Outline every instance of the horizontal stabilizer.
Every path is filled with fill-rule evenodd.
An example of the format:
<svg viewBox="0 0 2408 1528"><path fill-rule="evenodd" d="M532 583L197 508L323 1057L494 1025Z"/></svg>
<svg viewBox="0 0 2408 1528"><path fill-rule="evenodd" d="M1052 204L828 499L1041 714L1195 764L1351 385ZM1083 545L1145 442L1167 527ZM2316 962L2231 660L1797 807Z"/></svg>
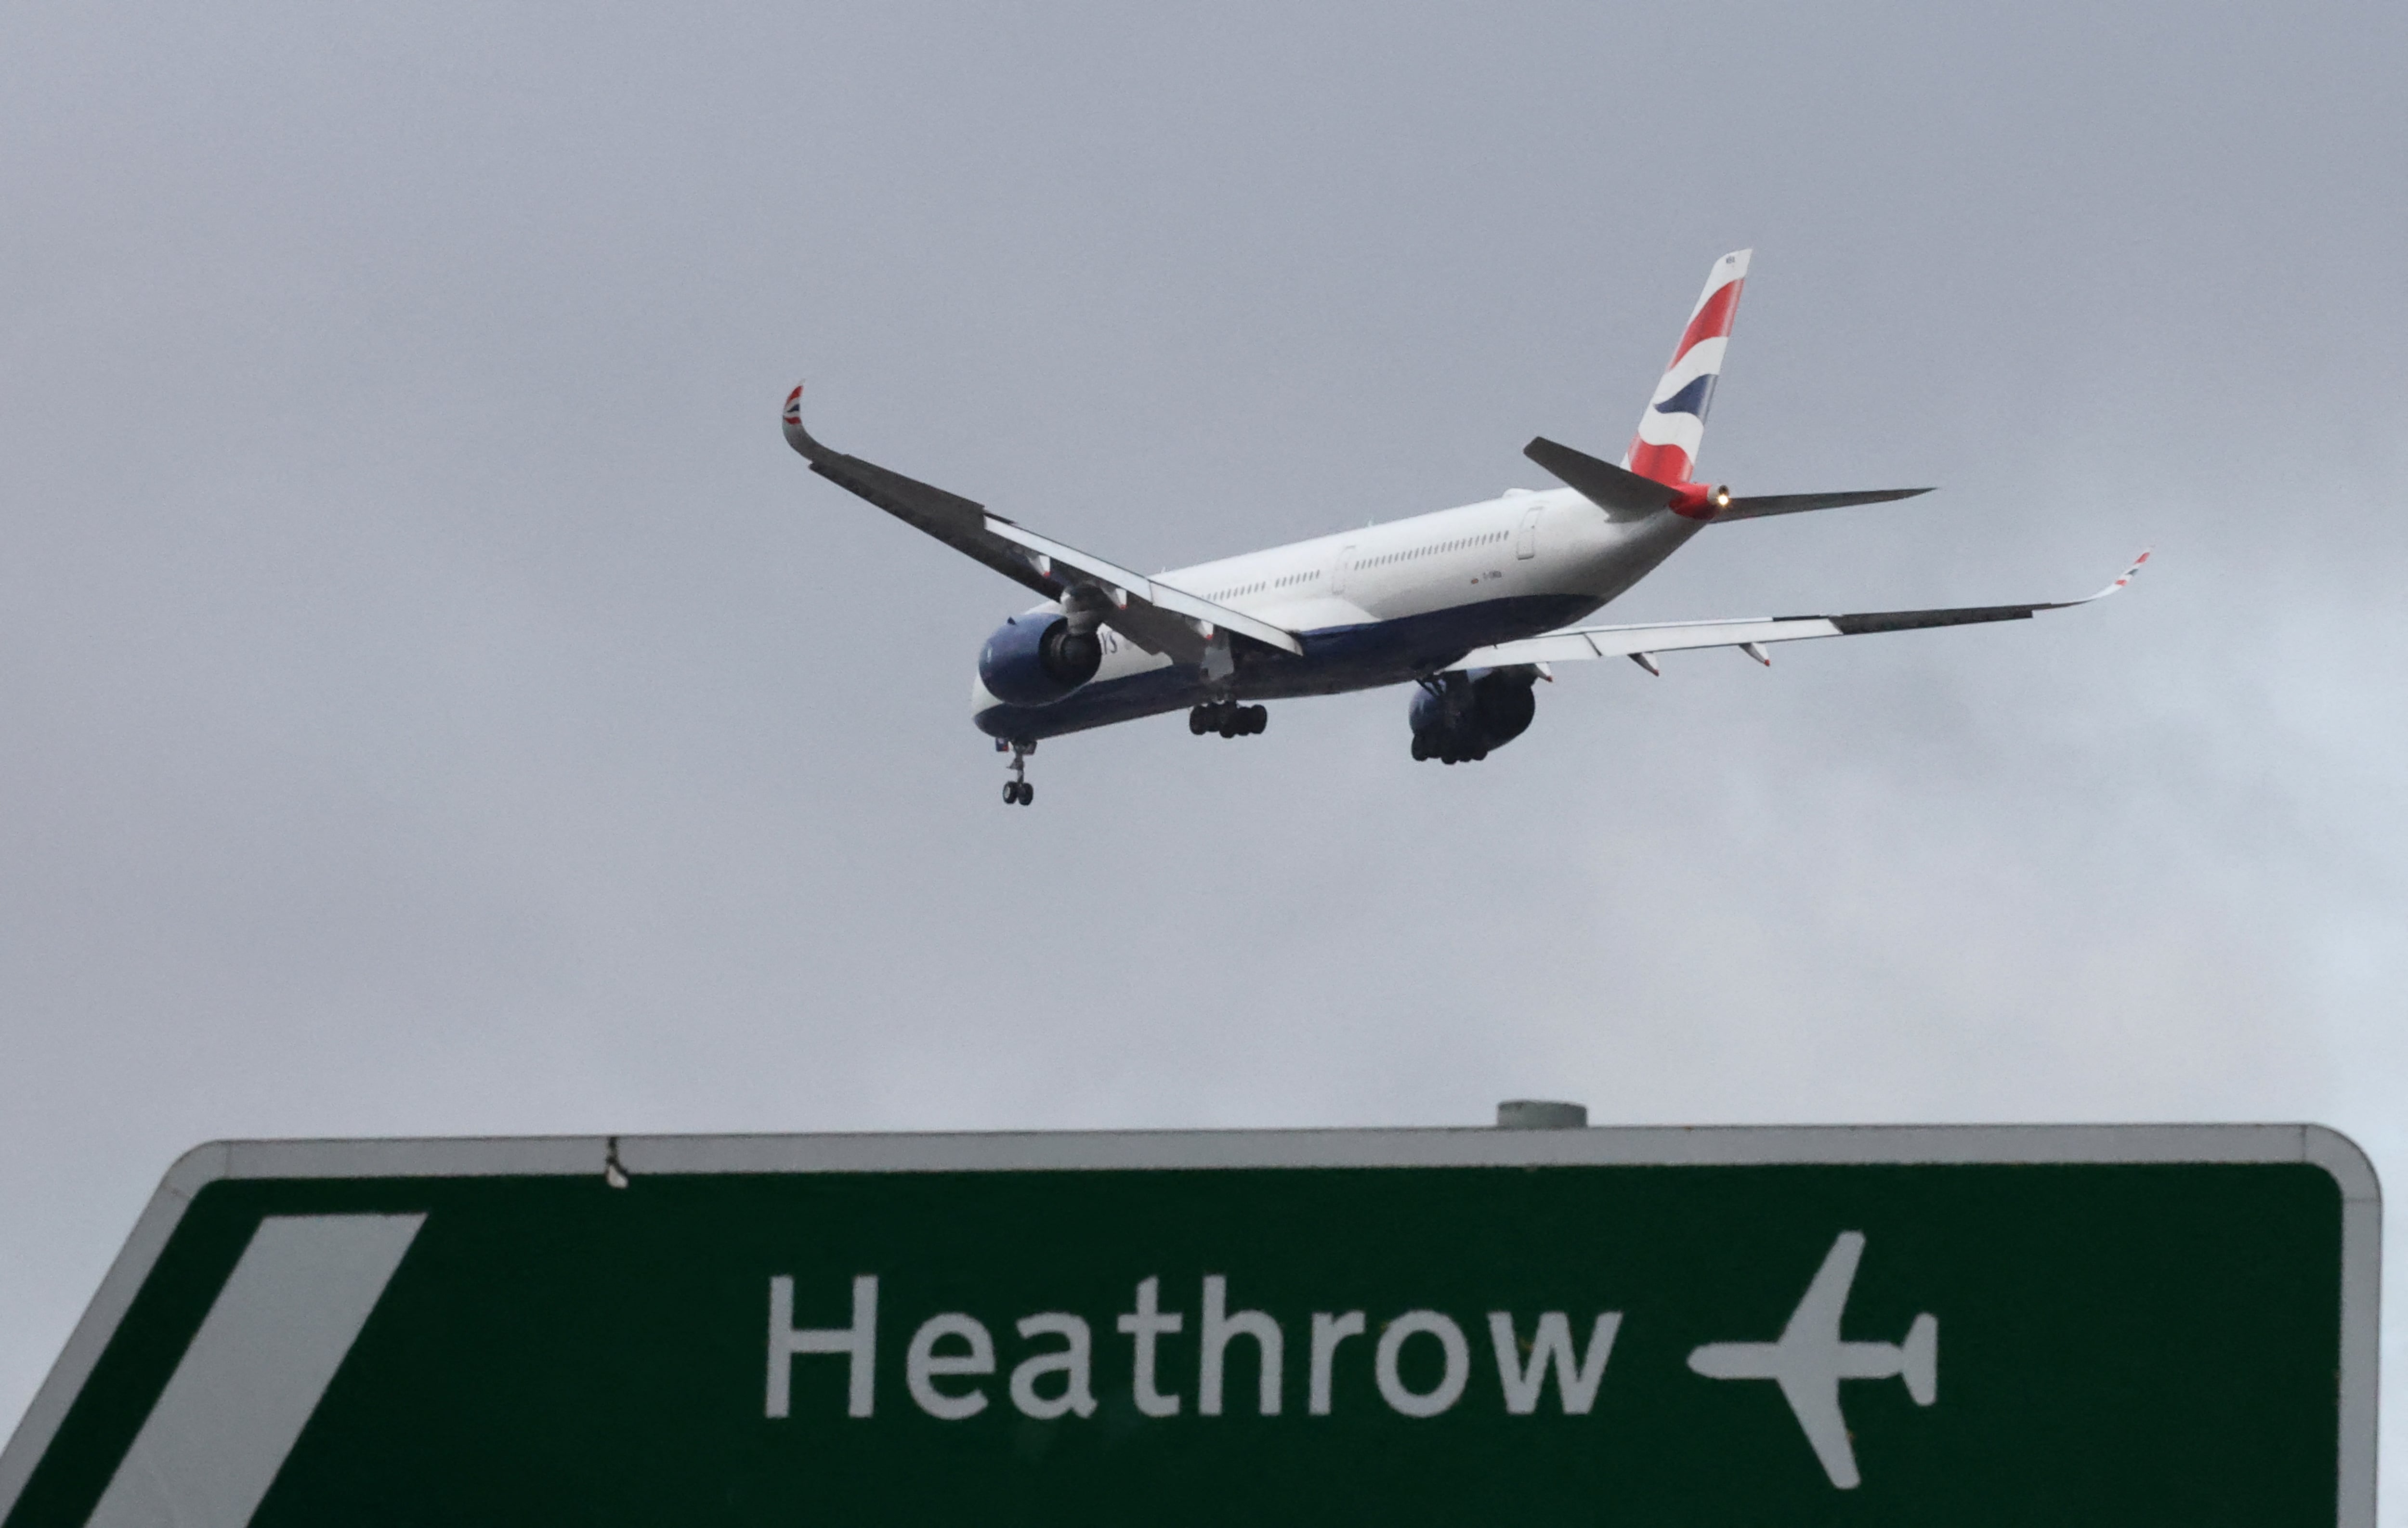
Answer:
<svg viewBox="0 0 2408 1528"><path fill-rule="evenodd" d="M1934 1405L1937 1398L1937 1356L1938 1317L1924 1312L1914 1319L1902 1347L1901 1359L1901 1378L1915 1405L1926 1407Z"/></svg>
<svg viewBox="0 0 2408 1528"><path fill-rule="evenodd" d="M1930 487L1898 490L1747 496L1734 497L1713 517L1717 521L1739 520L1900 500L1931 492Z"/></svg>
<svg viewBox="0 0 2408 1528"><path fill-rule="evenodd" d="M1670 507L1675 495L1666 485L1541 436L1534 438L1524 449L1525 455L1607 511L1610 520L1640 520Z"/></svg>
<svg viewBox="0 0 2408 1528"><path fill-rule="evenodd" d="M1674 506L1680 496L1674 488L1541 436L1531 440L1524 454L1607 511L1612 520L1637 520ZM1711 514L1696 509L1698 518L1731 521L1893 501L1930 493L1929 487L1914 489L1732 497L1725 502L1718 493Z"/></svg>

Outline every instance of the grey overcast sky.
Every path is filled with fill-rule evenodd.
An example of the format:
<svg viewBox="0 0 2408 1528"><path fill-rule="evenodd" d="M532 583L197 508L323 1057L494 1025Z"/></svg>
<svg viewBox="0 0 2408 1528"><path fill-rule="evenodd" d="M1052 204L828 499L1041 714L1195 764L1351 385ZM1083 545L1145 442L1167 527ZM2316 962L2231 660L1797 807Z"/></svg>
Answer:
<svg viewBox="0 0 2408 1528"><path fill-rule="evenodd" d="M2408 1182L2408 810L2402 810L2408 227L2408 11L2396 5L971 6L259 6L10 5L0 17L0 1425L22 1410L162 1170L187 1146L225 1135L1473 1123L1512 1094L1574 1097L1603 1121L2323 1120ZM1275 707L1264 738L1196 741L1175 717L1044 746L1036 808L1001 807L998 762L966 717L975 645L1025 594L805 473L774 417L799 375L822 436L1121 561L1158 567L1547 482L1517 451L1534 432L1618 453L1713 258L1757 250L1702 465L1743 493L1941 483L1928 499L1712 530L1614 608L1629 621L2040 598L2087 593L2149 543L2159 555L2129 595L2038 622L1791 647L1769 672L1729 652L1563 672L1526 736L1471 769L1413 764L1398 692Z"/></svg>

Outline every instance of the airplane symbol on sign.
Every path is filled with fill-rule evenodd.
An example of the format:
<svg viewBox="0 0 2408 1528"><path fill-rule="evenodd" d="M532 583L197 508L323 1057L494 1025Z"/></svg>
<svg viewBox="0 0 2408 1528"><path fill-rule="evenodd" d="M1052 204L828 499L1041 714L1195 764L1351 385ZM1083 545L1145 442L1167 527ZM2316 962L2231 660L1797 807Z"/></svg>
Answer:
<svg viewBox="0 0 2408 1528"><path fill-rule="evenodd" d="M1840 1337L1840 1320L1867 1239L1860 1231L1841 1232L1776 1342L1714 1342L1695 1348L1686 1361L1695 1373L1719 1379L1770 1379L1777 1382L1833 1486L1846 1491L1861 1483L1839 1400L1840 1380L1900 1378L1916 1405L1929 1407L1936 1401L1937 1317L1928 1313L1916 1315L1902 1344L1846 1342Z"/></svg>

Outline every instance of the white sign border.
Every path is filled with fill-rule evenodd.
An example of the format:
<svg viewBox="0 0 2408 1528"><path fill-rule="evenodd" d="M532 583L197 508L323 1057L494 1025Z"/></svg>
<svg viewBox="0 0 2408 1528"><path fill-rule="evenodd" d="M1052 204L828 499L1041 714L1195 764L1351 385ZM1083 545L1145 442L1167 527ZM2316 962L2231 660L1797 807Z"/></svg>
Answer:
<svg viewBox="0 0 2408 1528"><path fill-rule="evenodd" d="M224 1179L602 1175L612 1161L628 1176L944 1171L1592 1165L2309 1164L2328 1171L2343 1193L2338 1528L2375 1528L2381 1189L2370 1160L2345 1135L2318 1124L2126 1124L2114 1125L1739 1126L1604 1126L1559 1129L1459 1128L455 1138L213 1142L190 1150L166 1174L0 1457L0 1518L5 1520L196 1193Z"/></svg>

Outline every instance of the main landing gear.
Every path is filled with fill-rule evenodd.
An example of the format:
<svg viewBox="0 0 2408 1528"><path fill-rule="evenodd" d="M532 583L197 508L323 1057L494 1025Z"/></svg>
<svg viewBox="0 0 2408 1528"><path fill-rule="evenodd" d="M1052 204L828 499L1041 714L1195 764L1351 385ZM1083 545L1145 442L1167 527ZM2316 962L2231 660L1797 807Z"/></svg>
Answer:
<svg viewBox="0 0 2408 1528"><path fill-rule="evenodd" d="M1034 803L1034 787L1025 778L1027 756L1035 751L1037 745L1034 741L1010 741L996 739L997 752L1009 751L1011 755L1010 769L1014 777L1002 787L1002 801L1008 805L1028 806Z"/></svg>
<svg viewBox="0 0 2408 1528"><path fill-rule="evenodd" d="M1459 763L1479 762L1487 757L1488 748L1477 745L1465 750L1450 739L1427 739L1416 734L1412 739L1411 755L1416 762L1436 758L1450 765Z"/></svg>
<svg viewBox="0 0 2408 1528"><path fill-rule="evenodd" d="M1259 705L1248 706L1223 701L1198 705L1191 709L1189 723L1191 734L1199 736L1215 731L1225 738L1261 734L1267 729L1268 708Z"/></svg>

